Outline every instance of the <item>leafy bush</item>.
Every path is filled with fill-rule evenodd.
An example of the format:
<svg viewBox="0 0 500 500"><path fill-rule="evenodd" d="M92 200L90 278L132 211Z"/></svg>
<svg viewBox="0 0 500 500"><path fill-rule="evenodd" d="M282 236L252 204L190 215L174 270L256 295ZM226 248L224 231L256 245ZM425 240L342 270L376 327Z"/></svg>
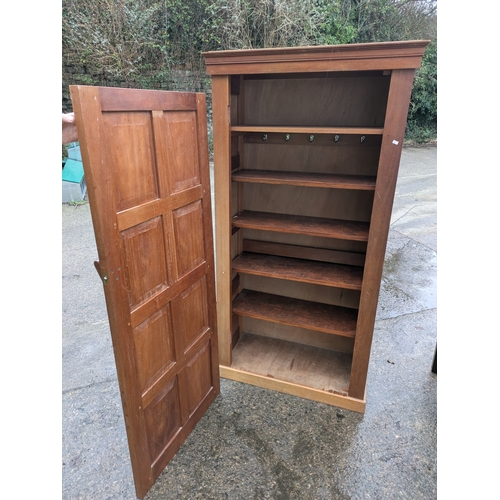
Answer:
<svg viewBox="0 0 500 500"><path fill-rule="evenodd" d="M70 63L85 68L89 74L103 74L109 77L129 77L139 73L147 67L153 68L163 63L165 38L162 34L159 25L164 8L153 0L63 0L62 24L63 65Z"/></svg>
<svg viewBox="0 0 500 500"><path fill-rule="evenodd" d="M62 0L63 93L69 84L107 85L122 82L120 86L177 90L200 90L186 86L182 89L177 88L174 72L188 69L193 75L192 81L202 81L206 77L202 52L215 50L354 43L436 38L436 0L162 0ZM421 70L417 72L411 101L407 131L407 137L421 142L436 136L436 88L437 84L436 41L427 48Z"/></svg>
<svg viewBox="0 0 500 500"><path fill-rule="evenodd" d="M426 142L437 137L437 41L433 41L428 46L423 58L421 68L416 72L409 109L406 135L407 139L413 140L419 143Z"/></svg>

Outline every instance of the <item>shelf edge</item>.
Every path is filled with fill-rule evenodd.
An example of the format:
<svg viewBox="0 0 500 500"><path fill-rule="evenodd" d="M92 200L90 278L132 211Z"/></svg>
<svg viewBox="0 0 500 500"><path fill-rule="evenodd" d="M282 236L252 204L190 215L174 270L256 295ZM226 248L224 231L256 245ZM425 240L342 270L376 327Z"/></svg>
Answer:
<svg viewBox="0 0 500 500"><path fill-rule="evenodd" d="M383 127L308 127L286 126L275 126L257 125L253 126L247 125L235 125L230 128L232 133L279 133L312 134L332 134L355 135L359 134L364 135L383 135L384 129Z"/></svg>

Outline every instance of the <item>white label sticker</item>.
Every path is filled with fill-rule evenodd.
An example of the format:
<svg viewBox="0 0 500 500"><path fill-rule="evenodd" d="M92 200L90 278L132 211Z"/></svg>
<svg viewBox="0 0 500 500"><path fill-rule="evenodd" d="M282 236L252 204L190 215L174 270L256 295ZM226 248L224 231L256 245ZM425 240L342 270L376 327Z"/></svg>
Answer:
<svg viewBox="0 0 500 500"><path fill-rule="evenodd" d="M399 141L395 140L393 140L392 143L396 145L400 144L399 143Z"/></svg>

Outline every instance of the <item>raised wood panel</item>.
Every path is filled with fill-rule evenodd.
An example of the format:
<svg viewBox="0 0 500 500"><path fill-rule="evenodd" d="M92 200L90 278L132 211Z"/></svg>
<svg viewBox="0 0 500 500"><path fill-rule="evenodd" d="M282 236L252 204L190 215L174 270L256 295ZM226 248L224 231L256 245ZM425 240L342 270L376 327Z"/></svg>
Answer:
<svg viewBox="0 0 500 500"><path fill-rule="evenodd" d="M203 345L189 361L184 369L179 375L179 379L184 396L182 400L185 407L186 414L189 418L201 404L211 391L212 387L212 368L210 350L210 342Z"/></svg>
<svg viewBox="0 0 500 500"><path fill-rule="evenodd" d="M203 235L203 214L200 200L191 204L173 211L173 222L176 246L176 256L178 276L181 277L188 273L194 269L205 260L205 245Z"/></svg>
<svg viewBox="0 0 500 500"><path fill-rule="evenodd" d="M200 183L198 151L196 121L196 116L195 112L183 111L164 113L164 126L166 133L166 142L167 160L169 168L164 171L162 175L168 175L170 188L172 193L184 190L196 185Z"/></svg>
<svg viewBox="0 0 500 500"><path fill-rule="evenodd" d="M166 249L162 221L159 216L122 232L124 268L126 275L129 302L131 307L135 308L157 294L168 285L167 266L165 255Z"/></svg>
<svg viewBox="0 0 500 500"><path fill-rule="evenodd" d="M143 112L125 113L116 112L103 115L105 139L107 146L106 152L110 163L120 165L120 174L115 181L116 191L117 210L123 210L155 199L159 196L155 164L151 113Z"/></svg>
<svg viewBox="0 0 500 500"><path fill-rule="evenodd" d="M166 305L135 328L133 333L136 352L139 381L144 391L150 388L159 378L176 360L176 356L171 314L170 309L170 305Z"/></svg>
<svg viewBox="0 0 500 500"><path fill-rule="evenodd" d="M146 425L148 450L151 463L155 463L175 436L182 426L180 409L179 385L176 377L165 386L161 392L147 407L144 412L145 424ZM169 414L169 418L164 417Z"/></svg>
<svg viewBox="0 0 500 500"><path fill-rule="evenodd" d="M172 303L174 329L179 333L182 339L182 344L179 348L181 352L185 352L202 336L206 333L209 327L206 280L204 277L179 294Z"/></svg>

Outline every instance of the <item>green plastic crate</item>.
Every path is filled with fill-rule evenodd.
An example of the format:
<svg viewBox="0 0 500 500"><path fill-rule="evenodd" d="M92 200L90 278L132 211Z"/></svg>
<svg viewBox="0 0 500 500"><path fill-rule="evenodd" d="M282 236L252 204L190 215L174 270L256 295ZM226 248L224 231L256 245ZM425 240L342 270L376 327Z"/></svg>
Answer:
<svg viewBox="0 0 500 500"><path fill-rule="evenodd" d="M65 163L64 167L62 170L62 202L66 203L74 201L83 201L86 194L86 186L82 162L74 159L68 158Z"/></svg>

